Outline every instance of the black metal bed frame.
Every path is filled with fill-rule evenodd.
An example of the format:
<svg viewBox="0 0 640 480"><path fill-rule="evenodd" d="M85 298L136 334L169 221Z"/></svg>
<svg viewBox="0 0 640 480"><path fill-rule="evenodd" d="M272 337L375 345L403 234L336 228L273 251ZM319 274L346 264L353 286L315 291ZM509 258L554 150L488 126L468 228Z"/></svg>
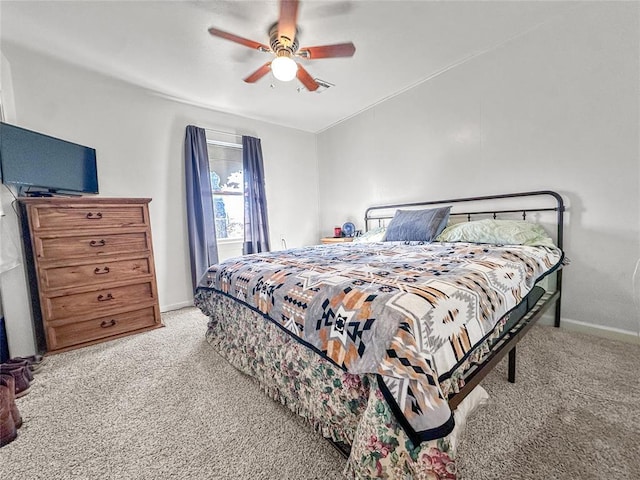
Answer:
<svg viewBox="0 0 640 480"><path fill-rule="evenodd" d="M392 218L398 208L415 209L423 207L451 205L451 216L465 216L469 222L473 217L482 217L491 216L495 219L502 214L521 214L525 220L528 213L556 212L556 244L561 250L563 246L563 227L565 206L562 197L556 192L547 190L460 198L444 200L382 205L370 207L365 211L365 230L369 230L370 222L376 221L381 225ZM510 383L515 383L516 357L516 346L519 341L541 316L555 303L555 316L554 323L556 327L560 327L561 309L562 277L562 268L556 271L556 286L555 291L546 293L508 332L504 333L489 355L481 365L476 366L469 371L465 377L465 384L460 391L449 398L449 404L452 409L456 408L460 403L491 370L498 363L508 354L508 379ZM464 204L501 201L507 199L522 199L528 197L538 197L536 201L548 203L551 196L554 200L556 205L552 207L532 207L500 209L473 209L469 211L458 211L459 204ZM540 198L546 196L546 201Z"/></svg>

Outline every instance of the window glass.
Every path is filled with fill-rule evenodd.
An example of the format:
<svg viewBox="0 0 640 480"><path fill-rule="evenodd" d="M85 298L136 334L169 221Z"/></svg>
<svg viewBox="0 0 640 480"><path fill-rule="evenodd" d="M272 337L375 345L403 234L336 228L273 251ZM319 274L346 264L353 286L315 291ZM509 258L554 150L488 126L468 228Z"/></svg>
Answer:
<svg viewBox="0 0 640 480"><path fill-rule="evenodd" d="M213 197L216 234L218 240L243 240L244 234L244 183L242 157L242 146L220 142L208 141L208 147Z"/></svg>

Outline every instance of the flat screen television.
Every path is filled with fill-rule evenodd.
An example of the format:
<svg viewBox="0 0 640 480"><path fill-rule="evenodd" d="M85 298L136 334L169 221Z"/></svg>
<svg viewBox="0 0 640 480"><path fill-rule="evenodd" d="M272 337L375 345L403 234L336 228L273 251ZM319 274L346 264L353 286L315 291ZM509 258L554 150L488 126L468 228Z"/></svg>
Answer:
<svg viewBox="0 0 640 480"><path fill-rule="evenodd" d="M16 185L20 195L49 193L77 193L98 194L98 186L96 155L95 149L70 142L9 124L0 122L0 166L2 183Z"/></svg>

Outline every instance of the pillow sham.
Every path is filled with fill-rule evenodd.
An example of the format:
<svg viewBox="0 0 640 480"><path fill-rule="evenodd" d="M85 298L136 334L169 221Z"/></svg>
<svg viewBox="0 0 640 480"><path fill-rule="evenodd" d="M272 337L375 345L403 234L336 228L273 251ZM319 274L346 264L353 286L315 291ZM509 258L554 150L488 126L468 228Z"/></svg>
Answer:
<svg viewBox="0 0 640 480"><path fill-rule="evenodd" d="M484 219L476 221L465 222L447 226L437 238L437 241L446 242L460 242L483 243L515 245L542 246L554 247L553 241L541 225L521 220L508 220Z"/></svg>
<svg viewBox="0 0 640 480"><path fill-rule="evenodd" d="M360 243L383 242L386 232L386 227L378 227L370 230L366 232L361 235L354 238L352 243Z"/></svg>
<svg viewBox="0 0 640 480"><path fill-rule="evenodd" d="M388 225L384 241L420 241L431 242L441 233L447 224L451 206L431 209L415 210L397 210L394 216Z"/></svg>

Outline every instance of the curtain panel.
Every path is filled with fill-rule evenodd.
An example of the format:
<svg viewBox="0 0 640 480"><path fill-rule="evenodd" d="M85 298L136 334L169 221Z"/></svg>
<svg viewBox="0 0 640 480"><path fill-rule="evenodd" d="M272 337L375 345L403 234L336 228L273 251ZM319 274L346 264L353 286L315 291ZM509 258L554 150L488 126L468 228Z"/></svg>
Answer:
<svg viewBox="0 0 640 480"><path fill-rule="evenodd" d="M266 252L270 250L264 175L263 159L260 139L248 136L242 136L243 154L243 166L245 186L244 194L245 198L244 241L243 254Z"/></svg>
<svg viewBox="0 0 640 480"><path fill-rule="evenodd" d="M185 146L185 167L187 216L190 253L191 273L194 292L200 278L206 271L210 265L218 262L218 256L215 227L212 190L205 130L189 124L186 129Z"/></svg>

